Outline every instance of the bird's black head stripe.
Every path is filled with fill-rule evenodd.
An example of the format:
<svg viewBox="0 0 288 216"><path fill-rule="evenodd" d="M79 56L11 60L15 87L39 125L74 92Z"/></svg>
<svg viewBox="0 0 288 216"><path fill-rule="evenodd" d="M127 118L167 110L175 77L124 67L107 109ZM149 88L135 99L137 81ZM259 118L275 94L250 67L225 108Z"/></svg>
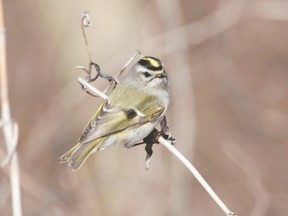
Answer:
<svg viewBox="0 0 288 216"><path fill-rule="evenodd" d="M154 57L146 56L141 59L140 58L139 64L150 70L157 71L162 70L163 68L162 62L158 59Z"/></svg>

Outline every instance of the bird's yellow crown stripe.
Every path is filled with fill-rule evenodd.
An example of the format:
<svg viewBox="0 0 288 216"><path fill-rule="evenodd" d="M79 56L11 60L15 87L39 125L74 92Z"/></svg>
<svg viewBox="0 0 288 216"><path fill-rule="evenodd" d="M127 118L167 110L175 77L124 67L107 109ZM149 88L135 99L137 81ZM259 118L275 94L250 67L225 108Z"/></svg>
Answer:
<svg viewBox="0 0 288 216"><path fill-rule="evenodd" d="M146 57L142 59L149 61L152 66L155 67L159 67L160 66L158 62L156 60L149 57Z"/></svg>

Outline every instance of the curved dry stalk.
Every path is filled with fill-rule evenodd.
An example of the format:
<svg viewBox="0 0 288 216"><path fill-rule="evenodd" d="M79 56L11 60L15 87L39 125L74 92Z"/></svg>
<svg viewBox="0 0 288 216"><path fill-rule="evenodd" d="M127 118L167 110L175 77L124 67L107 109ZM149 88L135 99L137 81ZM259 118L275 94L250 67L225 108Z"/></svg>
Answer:
<svg viewBox="0 0 288 216"><path fill-rule="evenodd" d="M89 58L89 62L92 62L92 56L89 44L86 33L85 28L87 28L91 26L91 23L89 13L88 11L84 11L81 16L81 27L83 36L85 43L85 44Z"/></svg>
<svg viewBox="0 0 288 216"><path fill-rule="evenodd" d="M1 115L2 127L4 135L5 143L7 150L8 154L6 157L4 165L6 161L11 161L10 166L10 179L11 185L13 216L22 216L21 198L20 185L19 168L16 147L18 139L18 127L16 123L11 118L9 101L8 92L8 78L6 60L6 54L5 33L3 13L3 8L2 1L0 1L0 32L1 30L0 37L0 68L1 90Z"/></svg>
<svg viewBox="0 0 288 216"><path fill-rule="evenodd" d="M212 198L227 216L236 216L236 213L230 211L227 207L223 202L213 190L205 180L194 166L186 159L184 155L177 150L170 142L166 140L161 136L160 136L158 140L161 144L167 148L172 154L178 158L193 175L199 182ZM81 85L85 86L85 88L101 97L102 99L106 100L108 97L96 88L80 77L79 76L78 80Z"/></svg>

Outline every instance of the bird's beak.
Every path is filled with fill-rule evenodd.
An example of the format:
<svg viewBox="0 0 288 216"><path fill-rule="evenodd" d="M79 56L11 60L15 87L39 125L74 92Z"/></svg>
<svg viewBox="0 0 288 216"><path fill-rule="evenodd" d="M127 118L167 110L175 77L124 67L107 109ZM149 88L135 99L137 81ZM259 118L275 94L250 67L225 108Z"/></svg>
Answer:
<svg viewBox="0 0 288 216"><path fill-rule="evenodd" d="M163 72L161 72L157 74L156 77L159 78L167 78L166 74Z"/></svg>

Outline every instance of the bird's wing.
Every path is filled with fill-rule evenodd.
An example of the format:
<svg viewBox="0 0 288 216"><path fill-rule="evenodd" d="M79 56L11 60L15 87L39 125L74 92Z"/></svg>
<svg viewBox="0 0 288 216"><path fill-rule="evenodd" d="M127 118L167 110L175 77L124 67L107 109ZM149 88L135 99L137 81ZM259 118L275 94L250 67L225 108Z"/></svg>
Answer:
<svg viewBox="0 0 288 216"><path fill-rule="evenodd" d="M153 102L154 106L151 106L152 100L156 100L152 98L153 99L147 100L143 100L146 101L138 106L124 109L123 107L115 105L116 106L111 106L109 100L105 101L98 110L88 123L82 133L82 135L78 142L82 144L90 142L96 139L110 135L121 131L130 127L137 127L147 122L152 121L156 121L161 115L164 111L164 107L160 105L155 106L155 101ZM141 107L141 108L136 107Z"/></svg>

